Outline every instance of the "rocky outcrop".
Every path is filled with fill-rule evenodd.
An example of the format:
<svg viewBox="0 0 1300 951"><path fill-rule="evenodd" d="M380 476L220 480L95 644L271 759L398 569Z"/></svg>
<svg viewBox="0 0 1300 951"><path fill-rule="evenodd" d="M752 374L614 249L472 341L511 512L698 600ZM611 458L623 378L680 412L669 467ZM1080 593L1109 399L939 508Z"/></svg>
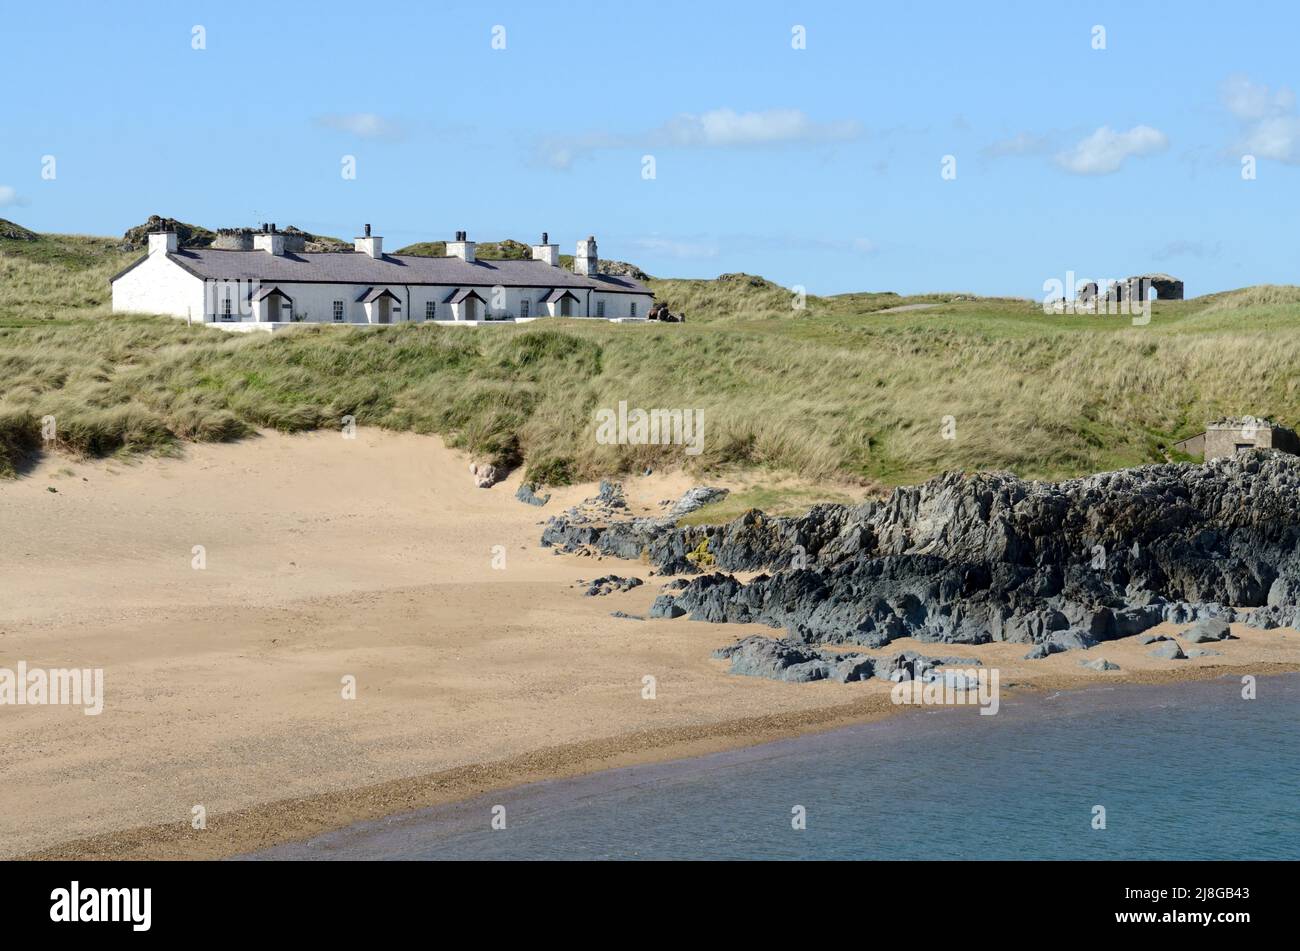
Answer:
<svg viewBox="0 0 1300 951"><path fill-rule="evenodd" d="M165 229L176 233L179 248L202 248L211 246L216 238L215 233L203 227L152 214L144 223L130 228L123 234L122 250L142 250L148 247L148 235Z"/></svg>
<svg viewBox="0 0 1300 951"><path fill-rule="evenodd" d="M10 240L32 242L39 240L39 235L9 220L0 218L0 240Z"/></svg>
<svg viewBox="0 0 1300 951"><path fill-rule="evenodd" d="M539 507L546 505L549 501L551 496L549 494L542 496L537 495L538 486L533 483L529 483L525 482L520 485L516 492L516 499L527 504Z"/></svg>
<svg viewBox="0 0 1300 951"><path fill-rule="evenodd" d="M773 518L754 510L725 525L678 527L651 519L625 520L602 525L552 518L542 544L589 547L605 555L645 559L662 573L703 572L678 593L674 603L696 620L762 624L785 629L787 641L802 645L843 644L878 647L901 635L942 643L1011 642L1072 648L1139 633L1162 621L1236 620L1234 606L1257 607L1246 622L1261 627L1300 621L1300 608L1288 601L1300 587L1300 458L1268 451L1255 451L1201 465L1152 465L1055 483L1028 482L1006 473L948 474L856 506L818 505L801 517ZM732 572L761 572L746 584Z"/></svg>
<svg viewBox="0 0 1300 951"><path fill-rule="evenodd" d="M813 648L789 639L778 639L754 635L713 652L713 657L730 660L729 673L792 682L827 680L846 682L869 680L873 678L891 681L919 680L929 682L940 678L960 689L970 686L956 671L945 671L940 668L958 666L968 668L981 666L977 659L956 657L928 657L908 650L886 657L873 657L857 652L839 653Z"/></svg>

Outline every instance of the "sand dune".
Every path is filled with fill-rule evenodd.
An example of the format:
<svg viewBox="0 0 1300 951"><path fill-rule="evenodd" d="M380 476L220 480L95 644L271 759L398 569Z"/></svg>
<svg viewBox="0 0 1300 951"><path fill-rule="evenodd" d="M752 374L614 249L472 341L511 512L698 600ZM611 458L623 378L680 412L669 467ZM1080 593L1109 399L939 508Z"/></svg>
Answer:
<svg viewBox="0 0 1300 951"><path fill-rule="evenodd" d="M793 685L729 676L709 652L732 638L768 628L614 619L609 612L643 613L659 587L642 564L554 555L536 544L547 515L594 493L591 485L563 489L541 510L514 500L518 476L486 491L472 487L465 457L433 438L362 430L354 441L336 434L266 435L234 445L191 445L182 459L82 462L48 458L22 479L0 484L0 666L104 667L106 705L98 717L68 706L0 707L0 849L5 855L212 856L238 853L353 821L533 779L737 745L895 711L884 683ZM1233 627L1241 639L1216 646L1224 656L1177 662L1155 660L1131 639L1094 650L1124 667L1118 675L1083 671L1070 653L1026 665L1021 644L962 649L1002 668L1002 683L1041 688L1300 669L1300 634ZM692 485L674 473L627 481L629 501L644 512ZM628 593L586 599L576 581L611 572L642 577L648 584ZM195 805L206 808L207 829L190 828ZM357 699L343 699L342 679L356 677ZM642 699L645 676L656 678L656 698ZM195 546L202 546L207 567L194 569Z"/></svg>

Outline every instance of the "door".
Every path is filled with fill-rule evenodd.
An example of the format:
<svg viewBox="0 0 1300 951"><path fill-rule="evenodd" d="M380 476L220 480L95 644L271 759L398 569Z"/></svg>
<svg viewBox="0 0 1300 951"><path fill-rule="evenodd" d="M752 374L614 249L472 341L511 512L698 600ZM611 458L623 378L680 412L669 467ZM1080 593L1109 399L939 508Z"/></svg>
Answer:
<svg viewBox="0 0 1300 951"><path fill-rule="evenodd" d="M391 322L391 299L386 296L379 298L376 302L378 309L378 323L383 324L387 324Z"/></svg>
<svg viewBox="0 0 1300 951"><path fill-rule="evenodd" d="M560 315L563 317L568 317L572 316L572 297L566 296L560 300Z"/></svg>

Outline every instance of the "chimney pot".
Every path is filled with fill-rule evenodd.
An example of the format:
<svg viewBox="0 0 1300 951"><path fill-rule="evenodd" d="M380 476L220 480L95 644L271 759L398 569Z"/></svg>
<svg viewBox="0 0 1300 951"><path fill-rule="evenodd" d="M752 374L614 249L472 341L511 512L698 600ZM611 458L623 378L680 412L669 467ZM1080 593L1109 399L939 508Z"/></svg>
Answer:
<svg viewBox="0 0 1300 951"><path fill-rule="evenodd" d="M545 245L549 243L549 237L547 232L543 232L542 237L541 244Z"/></svg>
<svg viewBox="0 0 1300 951"><path fill-rule="evenodd" d="M371 236L371 225L368 223L364 225L364 235L367 237Z"/></svg>

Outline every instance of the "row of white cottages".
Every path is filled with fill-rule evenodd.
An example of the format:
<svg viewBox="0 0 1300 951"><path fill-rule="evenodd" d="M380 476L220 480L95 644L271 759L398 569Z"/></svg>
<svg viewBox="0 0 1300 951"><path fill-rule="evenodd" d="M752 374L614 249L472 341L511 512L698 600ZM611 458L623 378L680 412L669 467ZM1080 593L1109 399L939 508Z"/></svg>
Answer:
<svg viewBox="0 0 1300 951"><path fill-rule="evenodd" d="M631 278L600 273L594 236L578 242L573 272L561 267L558 246L544 240L532 248L532 260L477 260L474 243L459 231L443 257L383 254L381 239L366 226L351 252L302 252L286 250L286 235L269 226L254 234L252 250L180 249L176 232L150 233L147 254L111 279L113 311L165 314L230 330L278 330L298 323L377 324L424 321L468 325L491 321L528 321L543 317L595 318L621 322L646 320L655 300L652 291Z"/></svg>

